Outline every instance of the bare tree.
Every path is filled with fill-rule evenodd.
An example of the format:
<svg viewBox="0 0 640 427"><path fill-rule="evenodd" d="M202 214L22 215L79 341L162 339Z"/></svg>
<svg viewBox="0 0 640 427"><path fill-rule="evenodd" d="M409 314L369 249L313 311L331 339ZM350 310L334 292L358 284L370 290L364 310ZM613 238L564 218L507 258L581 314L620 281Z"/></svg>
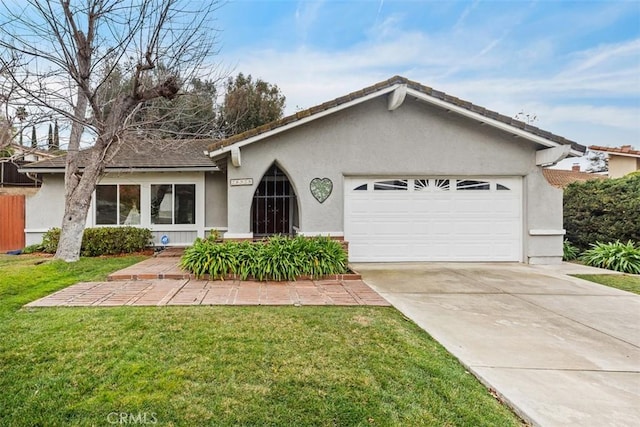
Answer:
<svg viewBox="0 0 640 427"><path fill-rule="evenodd" d="M18 70L11 72L11 79L19 88L21 95L32 104L68 121L71 125L66 158L65 183L65 210L56 258L74 262L79 258L81 242L92 193L104 172L106 164L132 134L132 118L145 103L160 98L171 100L179 96L182 78L201 76L209 58L214 54L215 30L209 26L218 4L214 1L196 2L184 0L24 0L20 2L6 2L0 14L0 45L10 56L20 54L25 59ZM126 74L130 84L104 98L102 89L115 71ZM79 152L88 139L93 139L93 148L87 151L86 163L79 164ZM9 62L2 53L0 65Z"/></svg>
<svg viewBox="0 0 640 427"><path fill-rule="evenodd" d="M21 147L18 149L17 145L23 146L23 133L25 126L36 124L40 118L38 114L31 114L25 106L24 99L20 99L18 87L12 79L12 76L18 65L20 56L15 55L0 60L0 163L5 162L13 162L22 158L26 154L35 150L30 147ZM19 121L19 130L16 129ZM17 138L20 143L15 143Z"/></svg>
<svg viewBox="0 0 640 427"><path fill-rule="evenodd" d="M12 117L9 111L10 101L14 95L14 86L11 81L10 77L15 66L17 59L13 57L11 58L2 58L2 62L0 62L0 105L1 109L0 114L0 158L5 158L9 152L9 147L13 140Z"/></svg>

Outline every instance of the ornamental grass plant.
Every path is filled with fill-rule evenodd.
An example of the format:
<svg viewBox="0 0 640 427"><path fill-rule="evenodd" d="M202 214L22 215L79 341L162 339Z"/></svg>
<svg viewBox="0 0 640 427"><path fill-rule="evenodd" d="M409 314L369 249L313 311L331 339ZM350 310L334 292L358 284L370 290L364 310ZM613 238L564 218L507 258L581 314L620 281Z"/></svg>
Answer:
<svg viewBox="0 0 640 427"><path fill-rule="evenodd" d="M316 278L328 275L347 273L347 254L341 243L326 237L315 237L309 238L298 236L293 238L282 236L274 236L264 240L255 242L239 242L229 241L220 243L209 239L197 239L193 245L185 251L180 263L181 268L199 277L207 275L213 279L223 279L229 276L243 280L247 279L284 281L293 280L301 276Z"/></svg>
<svg viewBox="0 0 640 427"><path fill-rule="evenodd" d="M617 241L612 243L603 243L599 242L592 244L592 248L584 252L580 258L584 263L590 266L608 269L631 274L640 274L640 248L631 241L624 243Z"/></svg>

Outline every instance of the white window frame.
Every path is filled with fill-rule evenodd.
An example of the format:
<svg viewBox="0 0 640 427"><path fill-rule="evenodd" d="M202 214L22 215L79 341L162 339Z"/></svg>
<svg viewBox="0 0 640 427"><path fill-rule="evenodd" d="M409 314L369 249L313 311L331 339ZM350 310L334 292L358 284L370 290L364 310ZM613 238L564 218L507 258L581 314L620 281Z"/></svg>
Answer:
<svg viewBox="0 0 640 427"><path fill-rule="evenodd" d="M142 185L134 183L101 183L97 185L92 197L94 204L93 215L93 222L96 226L103 227L120 227L127 226L140 227L142 223L142 202L143 204L142 195ZM140 222L137 224L120 224L120 186L125 185L131 186L135 185L139 187L139 192L140 204L141 208L139 212L140 218ZM116 224L99 224L97 221L98 210L97 205L97 195L96 197L97 188L102 186L116 186Z"/></svg>
<svg viewBox="0 0 640 427"><path fill-rule="evenodd" d="M198 237L205 237L205 174L201 172L178 172L174 173L158 172L122 172L120 173L109 173L100 181L99 185L114 185L118 184L127 185L140 185L141 196L141 207L140 212L141 218L140 225L135 226L149 229L156 234L168 232L196 232ZM195 185L195 202L196 206L195 219L195 224L151 224L151 184L155 185L174 184L190 184ZM92 199L91 215L87 216L86 227L97 227L96 220L95 210L96 204L94 191ZM103 225L107 227L118 227L121 225Z"/></svg>

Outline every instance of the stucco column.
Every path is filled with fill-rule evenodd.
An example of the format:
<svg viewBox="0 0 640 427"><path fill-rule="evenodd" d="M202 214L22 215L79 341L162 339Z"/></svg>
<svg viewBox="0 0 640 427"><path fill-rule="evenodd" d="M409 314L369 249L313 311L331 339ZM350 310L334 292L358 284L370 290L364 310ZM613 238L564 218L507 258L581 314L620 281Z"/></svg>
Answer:
<svg viewBox="0 0 640 427"><path fill-rule="evenodd" d="M525 261L532 264L556 264L562 262L562 244L565 232L563 225L563 191L550 185L543 175L541 167L537 167L525 177L525 193L527 198L525 211L526 215L525 232Z"/></svg>
<svg viewBox="0 0 640 427"><path fill-rule="evenodd" d="M251 231L251 207L253 196L261 179L250 175L248 172L241 167L234 167L229 160L227 172L227 231L224 236L225 238L238 239L252 238L253 234ZM232 185L233 180L245 180L250 179L251 185Z"/></svg>

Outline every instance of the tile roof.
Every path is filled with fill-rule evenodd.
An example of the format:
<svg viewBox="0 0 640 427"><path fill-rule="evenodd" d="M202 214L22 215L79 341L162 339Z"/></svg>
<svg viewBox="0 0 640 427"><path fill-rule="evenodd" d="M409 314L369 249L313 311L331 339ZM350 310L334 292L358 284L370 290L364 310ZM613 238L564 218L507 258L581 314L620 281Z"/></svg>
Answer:
<svg viewBox="0 0 640 427"><path fill-rule="evenodd" d="M543 174L549 183L553 186L559 188L564 188L574 182L581 182L598 179L606 179L606 175L601 175L584 172L568 170L551 169L545 168L543 170Z"/></svg>
<svg viewBox="0 0 640 427"><path fill-rule="evenodd" d="M514 127L529 133L563 145L571 145L573 149L582 152L586 152L586 147L560 136L523 122L450 95L419 83L400 76L395 76L387 80L313 107L233 136L223 140L217 141L208 147L211 152L284 126L302 119L333 108L345 103L350 102L398 84L404 84L410 89L443 101L457 107L461 107L470 111Z"/></svg>
<svg viewBox="0 0 640 427"><path fill-rule="evenodd" d="M593 145L588 148L593 151L605 152L613 154L622 154L627 156L636 157L640 157L640 150L635 150L631 148L631 145L626 145L619 147L613 147L599 146Z"/></svg>
<svg viewBox="0 0 640 427"><path fill-rule="evenodd" d="M216 166L204 152L211 143L212 139L204 139L200 140L147 140L139 144L124 144L116 154L107 164L106 169L144 169L173 168L177 169L186 168L212 168ZM22 169L36 170L41 169L65 169L66 154L57 157L36 162L25 165ZM80 164L86 163L88 156L92 148L80 152Z"/></svg>

